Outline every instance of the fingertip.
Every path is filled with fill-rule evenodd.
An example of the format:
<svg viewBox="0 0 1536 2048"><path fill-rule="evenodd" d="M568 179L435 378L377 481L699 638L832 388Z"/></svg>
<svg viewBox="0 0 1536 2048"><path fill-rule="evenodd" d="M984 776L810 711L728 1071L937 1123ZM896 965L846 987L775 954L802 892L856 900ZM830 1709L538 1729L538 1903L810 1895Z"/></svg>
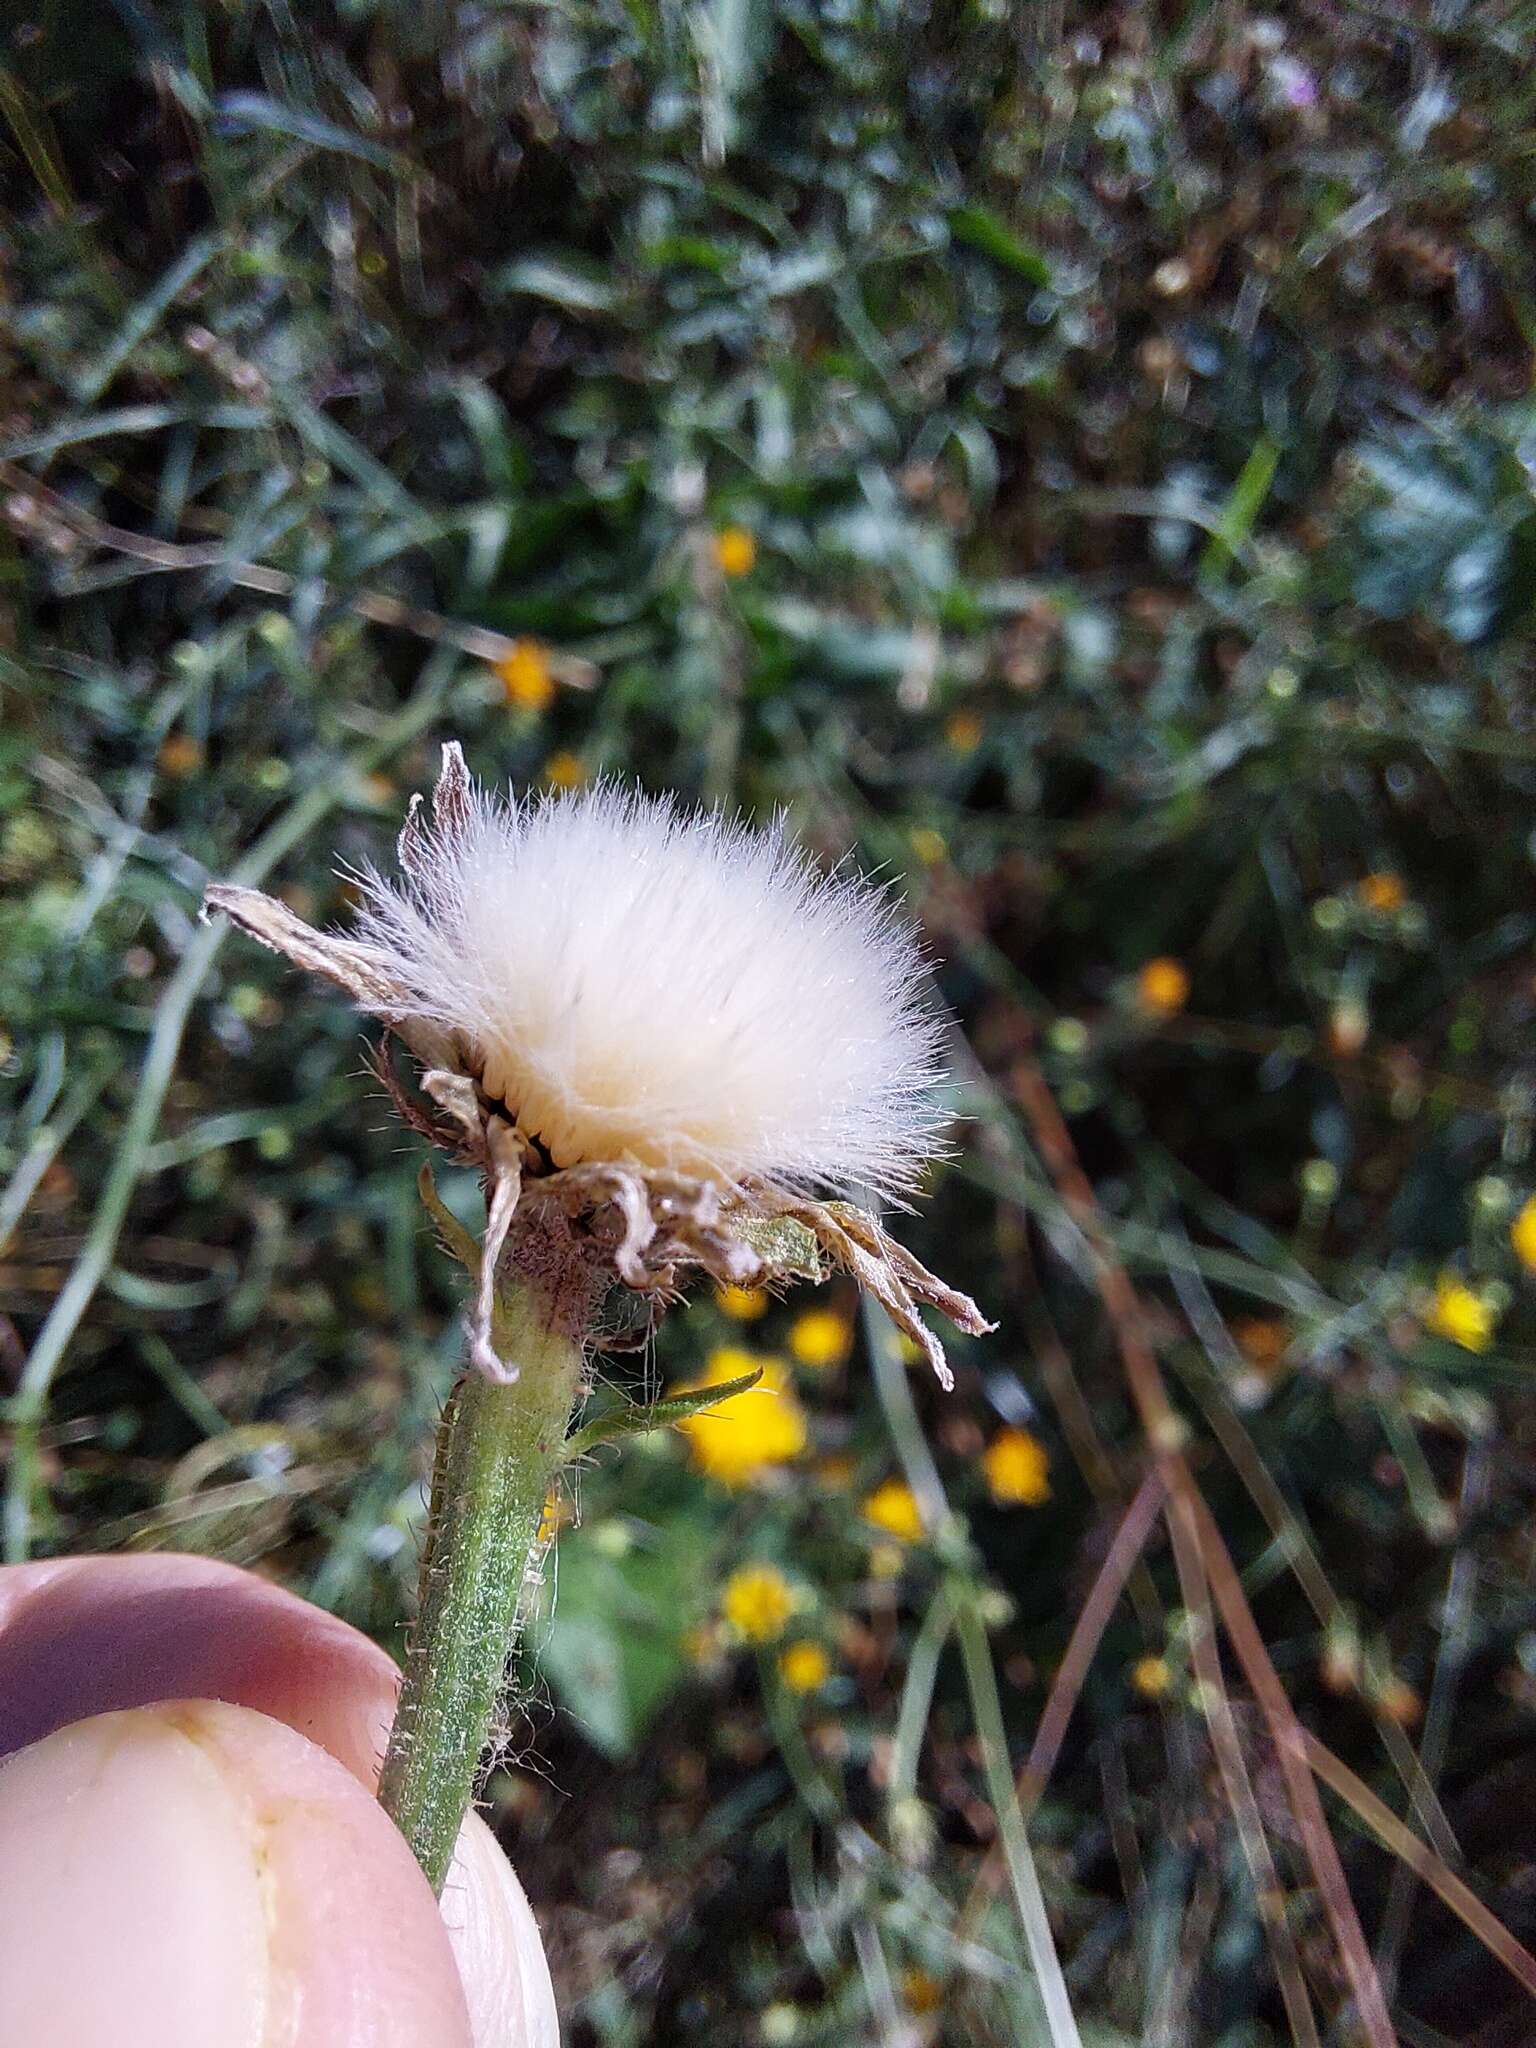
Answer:
<svg viewBox="0 0 1536 2048"><path fill-rule="evenodd" d="M285 1722L334 1755L369 1787L376 1781L399 1674L385 1653L356 1631L278 1586L218 1560L168 1553L61 1559L0 1569L0 1633L6 1679L0 1683L0 1754L26 1746L71 1721L170 1699L203 1698L245 1706Z"/></svg>
<svg viewBox="0 0 1536 2048"><path fill-rule="evenodd" d="M54 1732L136 1719L122 1709L162 1711L155 1703L171 1699L221 1701L259 1727L271 1716L335 1757L371 1793L399 1676L386 1655L357 1632L272 1584L214 1560L153 1553L128 1557L84 1557L0 1569L0 1749L42 1750ZM476 2048L557 2048L558 2030L553 1992L536 1924L516 1878L489 1830L473 1815L467 1822L441 1908L461 1976ZM370 1798L364 1802L415 1886L416 1870ZM14 1896L14 1864L0 1840L0 1896ZM69 1938L83 1954L90 1944L77 1913ZM61 1749L55 1756L61 1777L84 1766ZM0 1922L0 1967L6 1966L5 1927ZM364 1876L359 1894L366 1898L373 1879ZM199 2048L218 2042L212 2034L199 2037ZM0 1981L0 2015L9 2010ZM49 2048L69 2037L49 2033Z"/></svg>
<svg viewBox="0 0 1536 2048"><path fill-rule="evenodd" d="M0 1996L8 2048L58 2048L61 2042L111 2041L123 2048L471 2048L470 2019L453 1952L431 1891L389 1819L343 1765L290 1729L247 1709L194 1700L101 1715L62 1729L9 1759L0 1775Z"/></svg>
<svg viewBox="0 0 1536 2048"><path fill-rule="evenodd" d="M267 1985L263 1906L256 1872L223 1780L179 1730L158 1715L107 1715L63 1729L10 1759L0 1774L0 1893L8 1903L0 1922L0 1999L12 2048L49 2048L49 2044L105 2038L112 2024L123 2047L194 2048L196 2043L263 2042ZM249 2030L250 2014L260 2017L262 2031Z"/></svg>
<svg viewBox="0 0 1536 2048"><path fill-rule="evenodd" d="M560 2048L555 1995L542 1939L527 1897L496 1837L477 1814L471 1814L464 1823L440 1904L465 1991L476 2048Z"/></svg>

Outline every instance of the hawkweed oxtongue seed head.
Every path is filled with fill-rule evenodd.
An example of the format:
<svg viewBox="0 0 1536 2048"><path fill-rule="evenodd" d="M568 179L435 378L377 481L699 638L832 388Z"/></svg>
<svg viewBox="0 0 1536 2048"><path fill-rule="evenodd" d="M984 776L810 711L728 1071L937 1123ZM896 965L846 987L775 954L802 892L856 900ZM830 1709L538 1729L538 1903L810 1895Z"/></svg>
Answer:
<svg viewBox="0 0 1536 2048"><path fill-rule="evenodd" d="M421 1100L404 1091L385 1052L378 1069L405 1120L486 1175L488 1215L471 1336L473 1361L492 1378L505 1374L491 1338L498 1260L551 1256L551 1242L661 1304L677 1293L681 1269L699 1266L721 1283L763 1284L840 1267L876 1295L950 1383L943 1351L917 1311L927 1301L970 1333L988 1328L974 1304L929 1274L865 1213L829 1195L852 1184L900 1198L938 1148L942 1120L934 1100L942 1022L927 996L927 972L916 940L882 893L858 877L821 874L777 827L757 833L717 812L694 812L611 785L519 802L477 788L451 743L430 806L415 798L398 842L399 877L363 871L356 931L346 936L314 931L279 901L245 888L211 885L206 901L260 941L336 983L405 1045L421 1066Z"/></svg>

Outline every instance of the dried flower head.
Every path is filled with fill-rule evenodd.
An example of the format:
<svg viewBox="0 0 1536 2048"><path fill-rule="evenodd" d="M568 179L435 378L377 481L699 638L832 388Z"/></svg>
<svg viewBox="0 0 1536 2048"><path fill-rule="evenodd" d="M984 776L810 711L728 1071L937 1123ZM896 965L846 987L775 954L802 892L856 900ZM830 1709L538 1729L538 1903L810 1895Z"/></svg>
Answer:
<svg viewBox="0 0 1536 2048"><path fill-rule="evenodd" d="M502 1370L489 1341L497 1261L521 1204L584 1220L584 1247L630 1287L666 1298L680 1265L699 1264L720 1284L741 1287L840 1267L875 1292L947 1379L942 1350L915 1310L927 1300L968 1331L988 1328L977 1310L901 1251L871 1217L821 1192L857 1182L889 1196L909 1189L937 1145L940 1121L933 1099L940 1031L916 942L882 895L858 878L821 875L776 827L767 833L608 785L516 803L476 788L455 745L448 745L430 811L415 799L399 840L400 879L363 872L356 935L321 934L260 892L215 884L206 903L299 965L328 976L386 1024L421 1063L428 1108L404 1093L385 1058L379 1070L406 1121L486 1172L490 1210L474 1329L474 1361L492 1375Z"/></svg>
<svg viewBox="0 0 1536 2048"><path fill-rule="evenodd" d="M778 830L757 835L717 814L694 815L605 783L567 797L516 805L466 784L461 813L420 834L402 882L364 874L358 936L386 960L405 997L398 1014L443 1028L490 1100L500 1102L557 1167L617 1160L737 1186L750 1178L793 1189L864 1183L885 1192L908 1185L934 1145L935 1019L920 1000L924 972L913 939L865 883L821 877Z"/></svg>

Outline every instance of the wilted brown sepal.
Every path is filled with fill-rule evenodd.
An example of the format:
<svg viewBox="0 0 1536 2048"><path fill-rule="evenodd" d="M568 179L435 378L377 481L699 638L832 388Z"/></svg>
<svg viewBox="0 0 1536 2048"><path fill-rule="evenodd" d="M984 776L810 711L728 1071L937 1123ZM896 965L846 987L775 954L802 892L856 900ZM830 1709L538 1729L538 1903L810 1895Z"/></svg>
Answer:
<svg viewBox="0 0 1536 2048"><path fill-rule="evenodd" d="M444 743L439 777L431 799L433 825L430 834L421 821L426 799L419 793L412 796L404 823L397 839L397 853L401 870L412 880L421 881L429 866L428 847L434 837L439 843L451 843L460 838L472 814L473 784L459 742L452 741Z"/></svg>
<svg viewBox="0 0 1536 2048"><path fill-rule="evenodd" d="M918 1313L920 1302L934 1307L965 1334L983 1335L995 1328L969 1297L943 1282L886 1232L872 1216L850 1204L781 1198L776 1204L780 1213L791 1215L812 1232L832 1263L878 1300L893 1322L921 1348L945 1391L953 1390L954 1378L943 1346Z"/></svg>
<svg viewBox="0 0 1536 2048"><path fill-rule="evenodd" d="M314 929L279 899L247 887L211 882L204 891L203 915L221 912L244 932L304 971L319 974L344 990L358 1006L387 1020L417 1058L430 1068L452 1065L450 1042L442 1029L404 1014L410 999L385 954L365 943Z"/></svg>

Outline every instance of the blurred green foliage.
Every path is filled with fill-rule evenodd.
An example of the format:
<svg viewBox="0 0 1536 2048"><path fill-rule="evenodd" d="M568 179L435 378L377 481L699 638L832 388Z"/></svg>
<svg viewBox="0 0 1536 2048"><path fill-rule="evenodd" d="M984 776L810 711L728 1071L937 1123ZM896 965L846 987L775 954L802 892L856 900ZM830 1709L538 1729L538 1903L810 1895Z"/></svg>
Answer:
<svg viewBox="0 0 1536 2048"><path fill-rule="evenodd" d="M892 0L170 6L57 0L10 28L0 62L4 261L0 1003L8 1127L0 1215L9 1554L175 1544L255 1562L393 1644L410 1598L427 1437L458 1352L454 1281L422 1228L414 1155L360 1074L360 1028L339 1002L195 922L202 881L252 857L310 915L344 916L347 864L380 857L445 734L514 785L612 772L765 811L901 880L964 1029L955 1098L970 1120L910 1239L1002 1320L945 1400L866 1321L848 1366L797 1367L811 1445L758 1484L727 1491L670 1435L597 1454L573 1505L495 1807L550 1938L572 2043L1045 2040L1007 1899L960 1916L998 1822L952 1612L986 1630L1016 1766L1143 1455L1083 1250L1019 1105L1020 1063L1038 1060L1063 1106L1193 1433L1195 1464L1303 1718L1531 1940L1536 1308L1510 1226L1532 1191L1536 525L1528 9L1040 7ZM1214 1765L1173 1570L1156 1544L1105 1634L1033 1836L1085 2038L1258 2044L1286 2038L1249 1875ZM1470 1937L1336 1810L1350 1878L1412 2043L1527 2039L1530 2005ZM748 1560L780 1569L832 1674L804 1695L720 1622L722 1586ZM706 1299L605 1373L628 1393L687 1376L721 1343L782 1353L798 1304L741 1327ZM513 692L488 664L351 608L367 592L528 642ZM1027 1426L1050 1452L1050 1501L999 1505L981 1457L1001 1425ZM952 1513L894 1546L859 1504L897 1472ZM1260 1729L1233 1685L1262 1815L1288 1882L1300 1876ZM1304 1888L1287 1911L1319 2011L1341 2007L1332 1949ZM478 1192L447 1175L444 1198L472 1221Z"/></svg>

